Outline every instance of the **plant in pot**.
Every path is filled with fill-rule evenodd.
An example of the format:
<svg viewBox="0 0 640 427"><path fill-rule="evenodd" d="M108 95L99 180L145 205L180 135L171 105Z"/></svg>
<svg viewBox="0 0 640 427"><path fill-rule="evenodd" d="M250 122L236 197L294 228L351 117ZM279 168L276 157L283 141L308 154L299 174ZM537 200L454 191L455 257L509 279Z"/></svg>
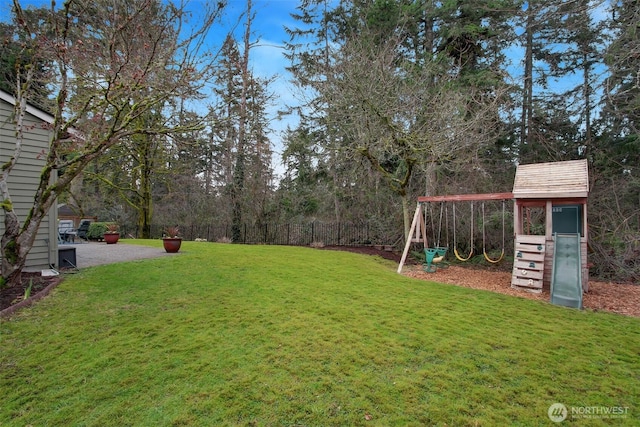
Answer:
<svg viewBox="0 0 640 427"><path fill-rule="evenodd" d="M166 252L170 253L174 253L178 252L181 246L182 239L179 235L179 229L176 225L172 227L167 227L165 231L165 235L163 238L163 245Z"/></svg>
<svg viewBox="0 0 640 427"><path fill-rule="evenodd" d="M119 231L119 227L118 225L114 223L109 223L111 224L107 224L107 229L104 234L103 237L106 243L109 244L114 244L118 242L120 235Z"/></svg>

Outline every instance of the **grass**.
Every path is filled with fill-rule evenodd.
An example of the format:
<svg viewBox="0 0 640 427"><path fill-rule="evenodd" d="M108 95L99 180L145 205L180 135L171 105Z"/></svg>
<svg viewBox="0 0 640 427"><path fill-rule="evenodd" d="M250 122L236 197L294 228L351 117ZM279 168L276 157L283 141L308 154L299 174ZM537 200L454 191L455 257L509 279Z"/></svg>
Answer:
<svg viewBox="0 0 640 427"><path fill-rule="evenodd" d="M182 255L90 268L68 277L49 297L0 324L0 426L124 426L181 426L224 425L293 426L552 425L546 411L556 401L571 407L627 407L624 419L567 419L569 423L637 425L640 415L640 320L606 313L582 312L498 294L409 279L394 273L397 266L384 260L349 253L300 248L183 242ZM139 242L160 247L161 241Z"/></svg>

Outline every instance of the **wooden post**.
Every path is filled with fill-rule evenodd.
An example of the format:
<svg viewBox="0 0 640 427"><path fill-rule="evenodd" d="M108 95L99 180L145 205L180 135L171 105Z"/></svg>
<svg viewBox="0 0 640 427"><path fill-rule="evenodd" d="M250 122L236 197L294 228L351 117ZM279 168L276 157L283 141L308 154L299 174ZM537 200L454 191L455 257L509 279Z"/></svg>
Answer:
<svg viewBox="0 0 640 427"><path fill-rule="evenodd" d="M588 240L588 233L587 212L587 203L583 203L582 206L583 214L583 226L582 235L587 242Z"/></svg>
<svg viewBox="0 0 640 427"><path fill-rule="evenodd" d="M421 230L421 225L425 222L422 220L423 216L421 212L420 216L420 220L415 223L415 230L414 232L410 232L411 241L414 242L420 242Z"/></svg>
<svg viewBox="0 0 640 427"><path fill-rule="evenodd" d="M552 240L553 236L553 207L552 209L553 204L551 200L547 200L546 203L546 214L545 212L546 219L545 223L546 221L545 235L547 240Z"/></svg>
<svg viewBox="0 0 640 427"><path fill-rule="evenodd" d="M396 273L401 273L406 258L413 239L413 233L417 226L419 218L422 216L422 211L420 203L417 203L416 211L415 212L409 232L401 259L399 266ZM425 245L426 243L426 237L425 239Z"/></svg>
<svg viewBox="0 0 640 427"><path fill-rule="evenodd" d="M514 235L516 236L520 234L522 234L522 210L520 205L516 199L514 202L514 210L513 219L514 223L513 225Z"/></svg>
<svg viewBox="0 0 640 427"><path fill-rule="evenodd" d="M427 236L427 231L425 219L425 213L422 212L422 209L421 212L419 216L419 224L421 224L422 230L422 239L423 247L426 248L428 247ZM416 237L417 237L417 242L421 242L419 233Z"/></svg>

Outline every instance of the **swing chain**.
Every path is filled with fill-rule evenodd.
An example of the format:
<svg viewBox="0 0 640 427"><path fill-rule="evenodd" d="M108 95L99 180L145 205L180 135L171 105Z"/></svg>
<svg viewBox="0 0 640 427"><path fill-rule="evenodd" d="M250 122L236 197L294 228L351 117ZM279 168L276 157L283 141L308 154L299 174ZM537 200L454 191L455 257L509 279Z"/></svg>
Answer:
<svg viewBox="0 0 640 427"><path fill-rule="evenodd" d="M502 204L502 248L500 256L495 260L490 258L486 251L485 223L485 202L482 203L482 227L483 249L483 254L486 260L491 263L498 263L504 258L505 252L505 202L503 199Z"/></svg>
<svg viewBox="0 0 640 427"><path fill-rule="evenodd" d="M453 222L454 244L454 254L458 260L462 261L466 261L470 260L473 255L473 249L474 251L473 242L473 236L474 214L474 204L471 200L471 210L470 233L470 251L467 257L462 257L459 253L457 249L456 241L456 237L455 216L456 218L455 209L455 202L453 205Z"/></svg>

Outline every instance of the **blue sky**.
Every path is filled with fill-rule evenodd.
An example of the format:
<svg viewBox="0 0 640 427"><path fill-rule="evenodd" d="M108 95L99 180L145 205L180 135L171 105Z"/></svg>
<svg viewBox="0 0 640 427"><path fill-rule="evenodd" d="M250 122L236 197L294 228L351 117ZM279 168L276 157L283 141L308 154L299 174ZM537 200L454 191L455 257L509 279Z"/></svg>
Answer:
<svg viewBox="0 0 640 427"><path fill-rule="evenodd" d="M295 12L299 2L295 0L253 0L252 7L255 17L252 26L252 41L255 45L250 52L250 65L255 76L265 78L275 78L269 89L276 96L275 105L268 108L268 112L272 119L271 126L272 132L270 136L273 144L274 154L273 165L276 173L281 175L284 171L281 164L282 141L282 135L288 126L294 127L297 123L297 118L289 117L281 119L277 119L277 111L285 105L295 105L297 102L291 81L291 76L285 69L289 64L288 60L284 58L284 42L289 40L284 27L296 27L296 22L291 18L290 14ZM246 9L246 0L230 0L222 23L224 28L232 29ZM236 39L241 43L244 30L244 20L235 29Z"/></svg>
<svg viewBox="0 0 640 427"><path fill-rule="evenodd" d="M255 18L252 24L252 36L251 40L254 45L250 53L250 66L255 76L263 78L275 78L269 89L277 99L273 102L279 105L269 106L268 113L272 119L271 127L272 131L271 136L274 152L274 167L277 173L282 174L283 170L280 164L280 154L282 150L282 134L288 125L294 127L298 120L293 117L278 119L277 112L281 105L291 105L297 103L293 90L293 86L290 82L291 76L284 68L290 64L284 57L284 43L288 38L283 26L295 27L295 21L291 18L290 14L295 12L299 2L295 0L253 0L252 5ZM211 43L214 47L222 43L227 33L235 28L234 33L237 40L241 43L244 31L244 21L243 16L246 9L246 0L229 0L221 21L221 26L218 31L213 31ZM5 20L9 17L12 4L11 0L0 0L0 20ZM21 0L21 4L24 9L29 6L42 7L50 7L51 0ZM203 7L209 1L205 0L191 0L188 7L196 11ZM57 0L59 6L63 0Z"/></svg>

